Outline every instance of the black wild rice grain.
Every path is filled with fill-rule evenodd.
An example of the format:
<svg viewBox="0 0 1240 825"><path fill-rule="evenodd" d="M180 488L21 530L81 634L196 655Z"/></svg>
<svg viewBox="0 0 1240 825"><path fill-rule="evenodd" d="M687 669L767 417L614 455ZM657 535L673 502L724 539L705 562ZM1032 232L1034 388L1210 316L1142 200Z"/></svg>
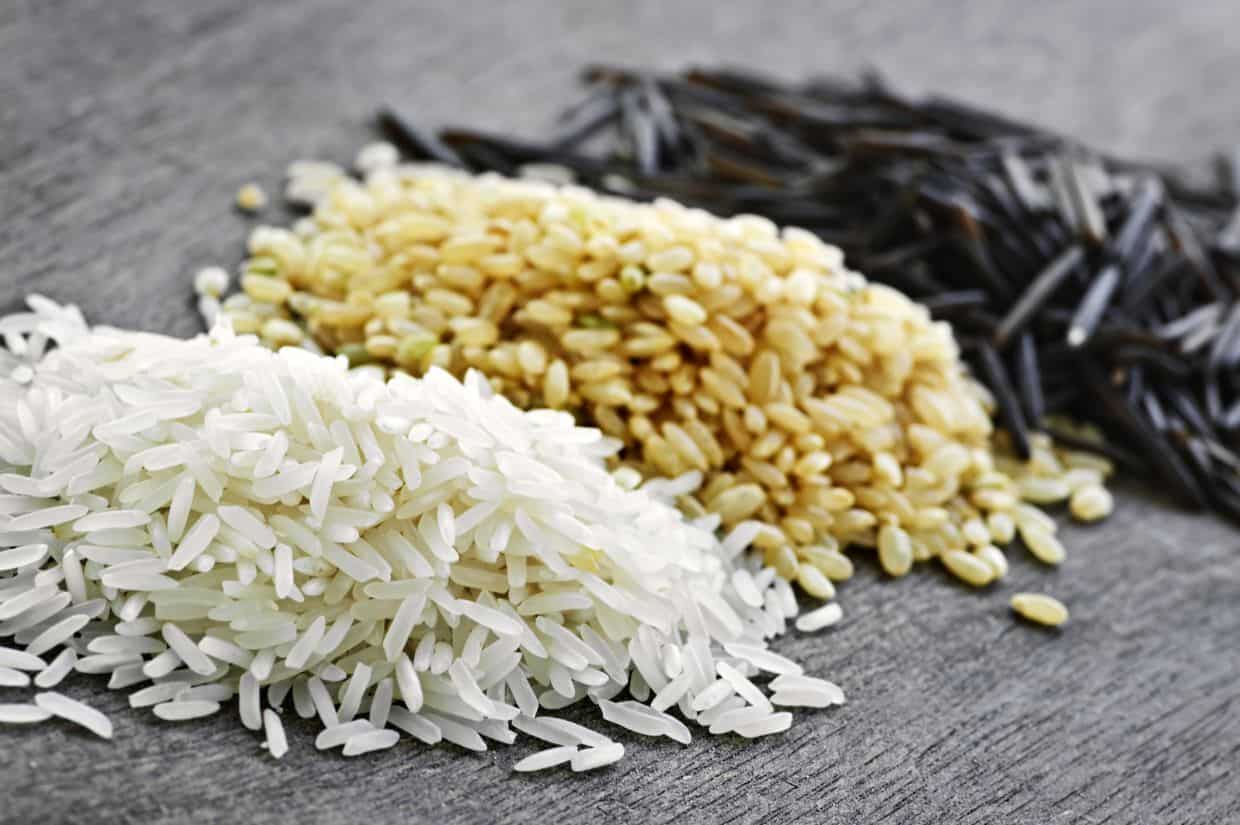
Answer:
<svg viewBox="0 0 1240 825"><path fill-rule="evenodd" d="M1025 333L1020 339L1015 358L1015 373L1024 411L1029 421L1040 422L1045 415L1045 404L1042 387L1042 377L1039 367L1039 359L1035 336L1031 333Z"/></svg>
<svg viewBox="0 0 1240 825"><path fill-rule="evenodd" d="M1015 448L1020 455L1027 457L1030 453L1029 431L1024 410L1008 376L1007 372L998 354L988 341L979 339L975 342L965 341L966 348L976 349L983 379L995 395L998 406L1000 420L1011 435Z"/></svg>
<svg viewBox="0 0 1240 825"><path fill-rule="evenodd" d="M416 126L412 121L390 109L385 107L378 112L377 123L381 132L395 145L408 156L417 159L428 159L452 166L459 167L464 165L460 157L453 151L443 144L439 137Z"/></svg>
<svg viewBox="0 0 1240 825"><path fill-rule="evenodd" d="M1067 333L1068 344L1072 347L1079 347L1086 343L1096 330L1119 286L1121 277L1121 268L1115 264L1108 264L1097 276L1086 292L1084 297L1075 311Z"/></svg>
<svg viewBox="0 0 1240 825"><path fill-rule="evenodd" d="M1082 261L1084 256L1082 248L1078 245L1072 245L1052 261L1029 283L1020 297L1012 306L1001 322L993 343L1000 348L1005 348L1012 337L1023 330Z"/></svg>

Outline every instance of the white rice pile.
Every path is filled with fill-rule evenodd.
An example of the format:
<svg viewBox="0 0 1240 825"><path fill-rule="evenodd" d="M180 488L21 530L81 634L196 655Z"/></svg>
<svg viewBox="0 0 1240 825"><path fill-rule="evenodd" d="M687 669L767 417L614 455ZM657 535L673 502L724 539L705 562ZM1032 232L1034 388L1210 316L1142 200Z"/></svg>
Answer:
<svg viewBox="0 0 1240 825"><path fill-rule="evenodd" d="M604 720L639 733L689 742L687 722L749 738L783 731L792 717L777 706L823 707L844 701L840 690L765 648L798 611L790 584L742 551L756 531L744 522L720 542L714 514L689 523L669 502L698 484L697 474L635 486L632 471L611 476L602 463L619 445L561 412L518 410L473 373L463 383L436 369L421 380L381 373L293 348L272 352L222 327L189 341L86 325L78 310L34 297L27 312L0 319L0 538L0 639L0 684L40 688L33 704L0 704L0 722L29 723L60 715L107 737L112 729L102 714L50 690L71 671L110 674L110 687L131 690L130 703L169 721L205 717L237 697L243 725L264 735L274 757L287 750L280 713L322 720L316 745L353 755L394 746L404 733L431 745L443 739L474 751L527 734L550 746L516 765L522 771L565 764L584 771L619 760L624 747L593 730L542 714L587 699L600 706ZM769 696L750 679L761 671L775 675Z"/></svg>

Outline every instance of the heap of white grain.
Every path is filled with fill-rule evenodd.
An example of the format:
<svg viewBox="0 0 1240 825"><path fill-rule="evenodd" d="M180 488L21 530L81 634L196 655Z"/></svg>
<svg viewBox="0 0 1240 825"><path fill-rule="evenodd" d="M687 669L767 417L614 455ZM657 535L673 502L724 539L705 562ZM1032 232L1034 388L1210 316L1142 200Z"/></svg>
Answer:
<svg viewBox="0 0 1240 825"><path fill-rule="evenodd" d="M321 719L320 748L343 746L346 756L393 746L401 730L422 741L485 750L483 737L507 743L520 731L554 746L517 764L526 770L568 762L581 771L619 759L623 746L587 728L541 714L586 699L598 704L607 720L634 731L689 742L689 730L668 709L711 730L751 737L785 730L792 718L774 705L826 706L844 700L835 685L811 678L764 646L798 610L789 583L742 551L755 531L745 522L718 541L716 515L688 522L666 501L693 488L697 475L632 487L632 474L609 475L602 461L618 447L596 430L576 427L568 413L519 410L472 374L462 384L443 371L393 378L294 348L273 352L223 327L188 341L86 325L77 309L32 297L29 311L0 320L0 489L0 637L12 637L17 647L0 647L0 684L51 689L70 671L110 674L112 688L132 689L130 703L171 721L211 714L236 695L244 725L265 732L273 755L286 751L280 713ZM0 722L29 722L62 715L108 737L112 728L102 714L50 690L27 704L0 705ZM770 698L747 678L760 670L776 674ZM625 689L635 700L613 701Z"/></svg>

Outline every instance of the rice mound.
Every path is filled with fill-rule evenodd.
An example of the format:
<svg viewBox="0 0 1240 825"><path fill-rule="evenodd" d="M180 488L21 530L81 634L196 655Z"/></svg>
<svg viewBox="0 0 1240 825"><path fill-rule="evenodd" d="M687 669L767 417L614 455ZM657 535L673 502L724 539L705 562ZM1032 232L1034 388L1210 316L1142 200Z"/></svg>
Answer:
<svg viewBox="0 0 1240 825"><path fill-rule="evenodd" d="M274 754L285 748L279 716L290 693L296 714L321 719L320 747L343 746L348 755L395 745L394 727L430 744L443 739L480 751L488 739L510 743L518 730L562 748L525 766L591 768L617 760L624 749L604 736L542 712L591 700L617 725L688 742L689 731L668 709L715 731L755 736L786 729L792 717L773 705L829 705L844 700L836 686L801 675L801 667L767 650L765 640L781 632L798 609L788 581L743 552L755 530L744 521L720 541L715 514L688 521L670 502L699 484L700 473L643 483L604 466L620 444L559 411L521 411L473 372L460 381L435 368L418 380L289 347L274 352L222 325L189 341L86 325L78 310L33 297L30 311L0 320L9 349L0 354L0 636L13 636L39 688L51 688L68 670L110 674L113 688L137 688L130 701L170 720L207 715L236 695L246 727L265 728ZM46 712L90 722L55 694L42 693L37 704ZM761 670L776 674L771 698L748 678Z"/></svg>

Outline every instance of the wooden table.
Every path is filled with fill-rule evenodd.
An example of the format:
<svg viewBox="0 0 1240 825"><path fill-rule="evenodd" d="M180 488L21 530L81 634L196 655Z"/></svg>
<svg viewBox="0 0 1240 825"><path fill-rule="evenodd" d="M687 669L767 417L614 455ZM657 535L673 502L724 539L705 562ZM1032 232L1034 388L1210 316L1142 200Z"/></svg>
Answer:
<svg viewBox="0 0 1240 825"><path fill-rule="evenodd" d="M1225 823L1240 819L1240 540L1232 526L1164 506L1150 490L1121 483L1117 513L1103 526L1064 530L1071 558L1051 572L1016 554L1010 580L992 591L972 594L932 569L886 583L867 559L841 595L847 618L831 633L783 638L775 647L844 685L852 700L840 710L802 714L790 733L750 744L702 735L688 747L620 737L630 752L619 766L590 775L513 776L510 764L533 749L528 743L479 755L411 744L354 761L313 751L314 725L289 721L290 756L273 762L231 709L211 719L171 726L134 711L93 678L74 677L64 689L112 715L116 739L105 743L62 724L0 730L0 819L4 822L244 822L561 822ZM1132 153L1197 155L1240 135L1235 2L1211 0L1174 6L1150 0L1085 4L930 0L889 3L560 2L208 2L9 0L0 11L0 308L9 312L32 290L81 305L93 321L183 335L198 331L187 280L200 265L237 263L250 222L230 208L238 185L254 178L276 193L285 163L307 155L346 161L369 136L365 121L377 102L392 101L427 122L458 121L534 133L570 91L577 67L599 59L671 68L695 61L744 62L790 76L879 65L905 87L951 90ZM1005 602L1016 588L1054 592L1072 606L1073 620L1061 633L1043 632L1010 620ZM0 701L15 701L26 692L3 689Z"/></svg>

